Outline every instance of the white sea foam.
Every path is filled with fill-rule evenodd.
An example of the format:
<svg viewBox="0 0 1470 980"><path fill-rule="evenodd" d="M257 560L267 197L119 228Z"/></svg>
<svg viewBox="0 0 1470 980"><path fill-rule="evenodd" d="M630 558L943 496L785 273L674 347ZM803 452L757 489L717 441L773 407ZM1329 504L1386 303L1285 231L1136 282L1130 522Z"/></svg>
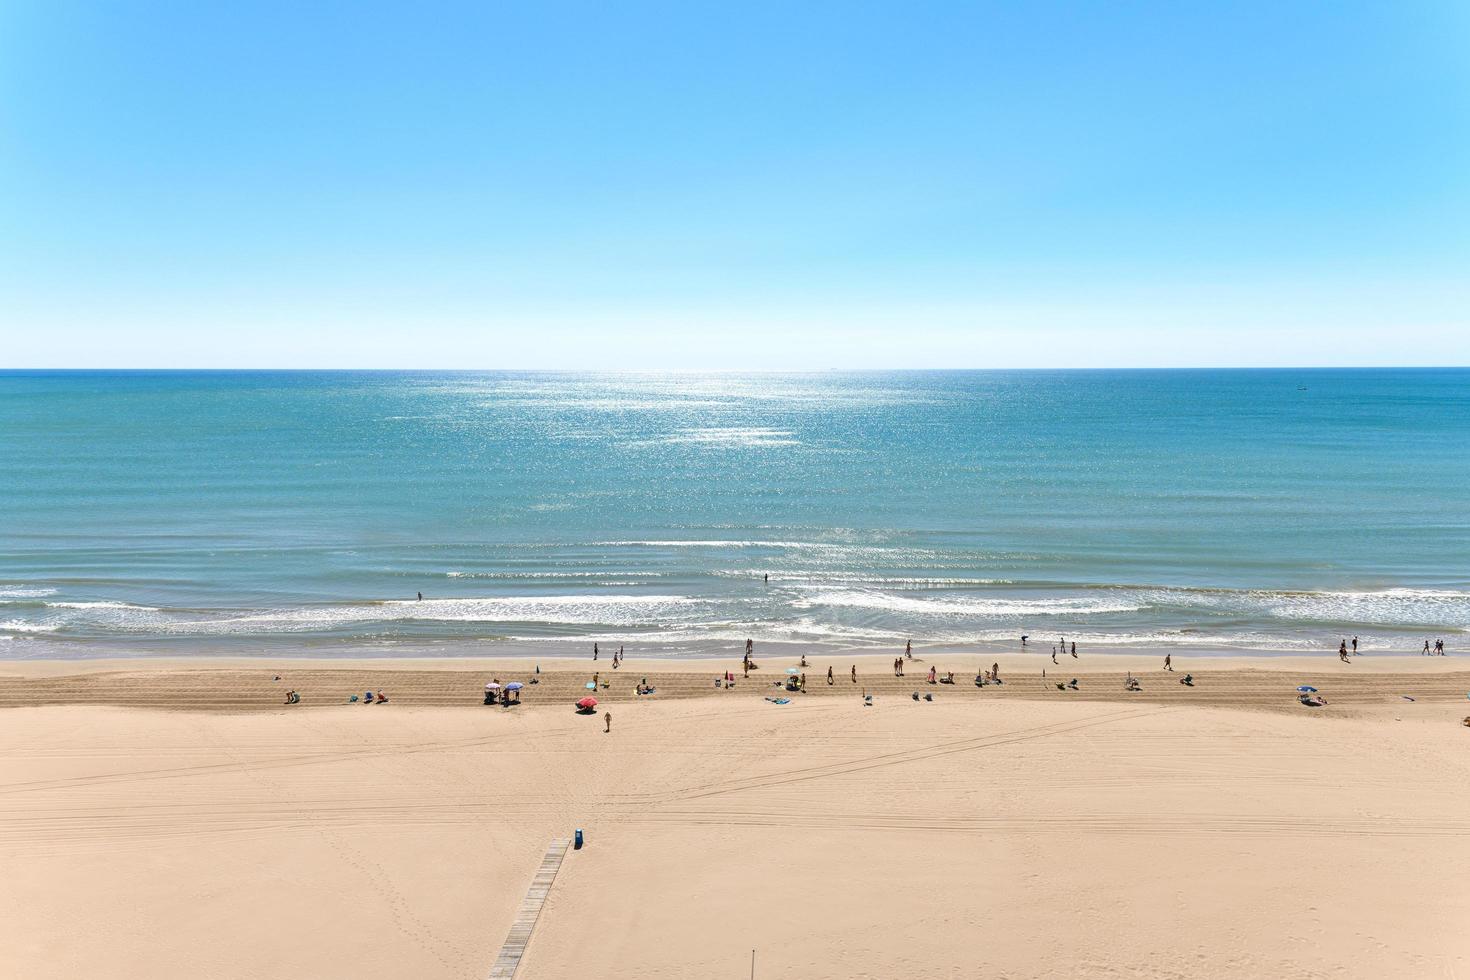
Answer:
<svg viewBox="0 0 1470 980"><path fill-rule="evenodd" d="M17 619L0 621L0 630L23 633L38 633L55 631L59 627L60 623L40 621L30 621Z"/></svg>
<svg viewBox="0 0 1470 980"><path fill-rule="evenodd" d="M720 577L744 579L749 578L759 578L765 574L771 574L773 583L802 585L849 584L894 587L902 589L936 589L958 587L1012 585L1014 580L970 577L893 576L797 571L780 571L770 572L765 569L743 569L739 570L715 570L711 574Z"/></svg>
<svg viewBox="0 0 1470 980"><path fill-rule="evenodd" d="M202 623L194 622L178 624L181 631L220 632L293 632L331 629L363 624L413 621L455 623L535 622L560 624L655 625L664 620L683 617L698 601L689 597L674 595L580 595L576 596L500 597L390 601L385 603L306 607L267 611Z"/></svg>
<svg viewBox="0 0 1470 980"><path fill-rule="evenodd" d="M1470 594L1455 591L1400 588L1368 592L1329 592L1273 594L1266 603L1269 614L1279 618L1386 625L1401 624L1426 624L1463 627L1470 626Z"/></svg>
<svg viewBox="0 0 1470 980"><path fill-rule="evenodd" d="M1371 590L1300 591L1198 589L1177 589L1162 588L1138 590L1138 594L1152 605L1200 609L1252 617L1351 625L1470 627L1470 593L1455 590L1402 588Z"/></svg>
<svg viewBox="0 0 1470 980"><path fill-rule="evenodd" d="M1125 599L1080 597L1070 598L921 598L877 592L845 591L817 592L797 605L859 608L947 617L1011 617L1045 615L1085 615L1139 611L1147 607L1142 603Z"/></svg>
<svg viewBox="0 0 1470 980"><path fill-rule="evenodd" d="M10 585L0 586L0 598L24 599L41 598L56 594L57 590L53 588L41 588Z"/></svg>
<svg viewBox="0 0 1470 980"><path fill-rule="evenodd" d="M159 611L157 607L141 606L124 602L108 601L97 601L93 602L49 602L44 604L50 608L81 609L110 609L155 612Z"/></svg>

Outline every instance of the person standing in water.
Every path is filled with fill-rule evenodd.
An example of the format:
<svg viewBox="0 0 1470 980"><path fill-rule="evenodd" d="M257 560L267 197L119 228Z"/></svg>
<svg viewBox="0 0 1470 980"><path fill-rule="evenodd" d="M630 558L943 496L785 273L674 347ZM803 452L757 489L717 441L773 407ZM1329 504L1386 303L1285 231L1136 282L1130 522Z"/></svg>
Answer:
<svg viewBox="0 0 1470 980"><path fill-rule="evenodd" d="M423 595L421 591L417 592L417 598L418 602L423 600Z"/></svg>
<svg viewBox="0 0 1470 980"><path fill-rule="evenodd" d="M594 641L594 654L593 658L595 662L599 657L599 649L598 644Z"/></svg>
<svg viewBox="0 0 1470 980"><path fill-rule="evenodd" d="M1355 635L1351 640L1352 653L1356 655L1358 648L1358 637Z"/></svg>
<svg viewBox="0 0 1470 980"><path fill-rule="evenodd" d="M907 640L905 650L905 658L911 660L912 660L911 644L911 640Z"/></svg>

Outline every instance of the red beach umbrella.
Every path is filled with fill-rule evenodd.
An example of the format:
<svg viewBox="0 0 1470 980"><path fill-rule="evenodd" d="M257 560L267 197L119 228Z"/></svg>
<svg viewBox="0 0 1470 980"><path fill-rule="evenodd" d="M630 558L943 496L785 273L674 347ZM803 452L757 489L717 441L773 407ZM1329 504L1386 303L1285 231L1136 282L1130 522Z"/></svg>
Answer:
<svg viewBox="0 0 1470 980"><path fill-rule="evenodd" d="M575 704L580 709L586 710L595 708L598 703L597 699L593 697L584 697Z"/></svg>

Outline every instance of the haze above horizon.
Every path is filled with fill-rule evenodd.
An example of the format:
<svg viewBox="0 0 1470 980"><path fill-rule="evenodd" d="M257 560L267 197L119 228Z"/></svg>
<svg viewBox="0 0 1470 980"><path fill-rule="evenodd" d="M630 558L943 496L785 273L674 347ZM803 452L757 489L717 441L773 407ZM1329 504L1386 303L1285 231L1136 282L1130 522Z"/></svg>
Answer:
<svg viewBox="0 0 1470 980"><path fill-rule="evenodd" d="M0 10L0 367L760 369L1444 365L1470 362L1470 9L1454 3L1082 7L1061 4L683 5L259 4L15 5Z"/></svg>

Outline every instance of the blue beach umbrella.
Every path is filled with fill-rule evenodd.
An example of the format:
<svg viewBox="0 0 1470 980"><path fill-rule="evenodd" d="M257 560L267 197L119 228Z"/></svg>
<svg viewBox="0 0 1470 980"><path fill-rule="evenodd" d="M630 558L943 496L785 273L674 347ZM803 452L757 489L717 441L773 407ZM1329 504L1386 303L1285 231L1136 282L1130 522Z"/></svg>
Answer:
<svg viewBox="0 0 1470 980"><path fill-rule="evenodd" d="M1315 687L1307 686L1300 686L1295 689L1302 693L1317 693L1317 689Z"/></svg>
<svg viewBox="0 0 1470 980"><path fill-rule="evenodd" d="M512 682L505 685L505 689L509 691L514 691L521 690L524 685L520 682Z"/></svg>

